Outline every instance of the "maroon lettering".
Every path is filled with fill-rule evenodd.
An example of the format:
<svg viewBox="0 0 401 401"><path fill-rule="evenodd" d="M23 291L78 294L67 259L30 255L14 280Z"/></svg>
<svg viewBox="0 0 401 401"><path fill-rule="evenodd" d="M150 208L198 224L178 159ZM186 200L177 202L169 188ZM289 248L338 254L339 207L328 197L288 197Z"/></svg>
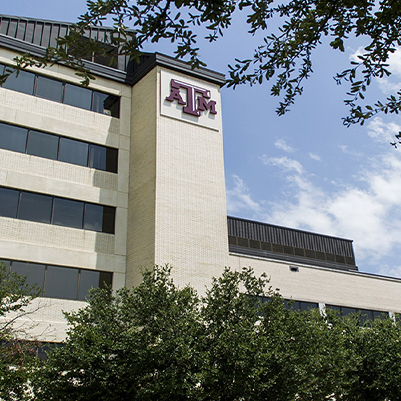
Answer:
<svg viewBox="0 0 401 401"><path fill-rule="evenodd" d="M203 111L205 111L209 110L211 114L217 114L217 112L215 108L216 104L216 102L212 100L211 99L208 103L207 100L203 97L198 97L198 110Z"/></svg>
<svg viewBox="0 0 401 401"><path fill-rule="evenodd" d="M164 99L172 103L175 99L179 105L183 105L183 112L194 116L199 117L203 111L209 111L213 115L217 114L216 109L216 103L214 100L210 100L211 94L209 90L195 86L189 84L184 82L173 79L171 79L171 84L170 95ZM180 88L186 90L186 103L183 99L180 92Z"/></svg>

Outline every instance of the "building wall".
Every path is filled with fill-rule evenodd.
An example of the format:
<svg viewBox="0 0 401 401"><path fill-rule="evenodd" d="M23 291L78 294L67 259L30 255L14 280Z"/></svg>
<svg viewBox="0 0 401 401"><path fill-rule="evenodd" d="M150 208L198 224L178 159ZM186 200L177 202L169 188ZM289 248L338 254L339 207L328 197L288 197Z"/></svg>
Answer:
<svg viewBox="0 0 401 401"><path fill-rule="evenodd" d="M231 254L229 260L229 265L234 269L251 266L257 276L265 272L270 280L269 285L274 289L278 289L283 298L342 306L391 312L401 313L401 297L400 293L401 285L400 280L387 277L375 276L358 272L345 271L291 263L280 261L269 260L253 257ZM290 266L297 267L299 271L291 271Z"/></svg>
<svg viewBox="0 0 401 401"><path fill-rule="evenodd" d="M219 87L157 66L133 87L132 137L130 174L131 178L130 197L127 284L137 284L141 278L139 272L141 267L149 268L154 264L170 264L173 268L173 276L177 284L182 285L190 284L202 291L212 276L219 275L226 264L228 252L222 131ZM174 78L202 87L211 88L217 97L217 114L213 121L214 127L205 126L200 118L188 119L163 115L160 109L166 95L161 89L163 73L167 80ZM172 107L179 110L179 105L173 104Z"/></svg>
<svg viewBox="0 0 401 401"><path fill-rule="evenodd" d="M121 96L120 119L5 89L0 87L0 121L88 142L119 149L118 174L108 172L0 149L0 186L110 206L116 207L115 234L110 234L15 219L0 217L0 259L6 259L113 272L113 288L119 288L125 284L129 175L130 129L131 105L131 87L108 80L99 78L91 82L90 87L104 92ZM56 300L51 301L47 298L39 300L42 306L35 314L35 319L47 322L65 322L61 311L83 305L80 301ZM62 66L55 66L44 69L36 70L40 74L72 83L79 83L79 79L72 70ZM0 53L0 62L7 63L16 55L1 48ZM51 335L46 331L43 339L49 341L60 340L65 328ZM59 305L55 309L48 305Z"/></svg>

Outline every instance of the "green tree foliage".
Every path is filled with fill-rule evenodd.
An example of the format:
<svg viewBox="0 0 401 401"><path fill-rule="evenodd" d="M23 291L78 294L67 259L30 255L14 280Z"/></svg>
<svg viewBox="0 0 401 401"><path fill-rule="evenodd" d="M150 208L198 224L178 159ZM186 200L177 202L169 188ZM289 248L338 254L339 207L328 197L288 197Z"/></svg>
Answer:
<svg viewBox="0 0 401 401"><path fill-rule="evenodd" d="M112 53L111 49L92 39L83 41L82 37L89 25L98 26L111 18L113 33L109 43L118 47L120 53L137 59L147 41L158 42L164 39L176 43L175 57L187 59L193 68L206 65L201 61L198 44L198 35L211 42L220 38L231 25L234 13L241 13L245 16L249 34L263 33L262 43L245 59L239 60L229 68L228 86L261 83L266 80L272 82L270 94L281 97L277 110L277 114L284 114L303 91L304 81L313 73L312 54L317 47L326 45L343 53L350 38L358 38L365 47L361 55L335 77L338 83L348 81L349 88L345 102L349 107L349 114L344 120L344 124L362 123L367 119L380 112L397 114L401 109L401 90L371 106L363 104L365 92L374 78L387 77L391 73L388 63L389 57L401 44L401 2L392 0L292 0L283 2L267 0L88 0L88 12L79 17L79 21L67 38L61 38L59 49L48 49L47 56L40 59L24 56L18 60L19 67L35 64L43 65L49 62L62 61L76 68L86 84L91 77L81 58L95 53Z"/></svg>
<svg viewBox="0 0 401 401"><path fill-rule="evenodd" d="M77 312L66 315L70 326L65 346L52 351L32 382L35 400L206 400L288 401L293 400L360 400L391 401L400 399L401 367L400 325L389 318L376 320L361 328L358 316L343 318L330 311L325 315L316 310L303 312L286 309L281 296L267 287L266 277L256 277L249 268L236 273L227 268L221 277L214 280L204 297L198 296L191 287L177 288L171 278L169 267L156 267L144 274L143 284L131 290L122 289L113 295L102 289L92 293L87 307Z"/></svg>
<svg viewBox="0 0 401 401"><path fill-rule="evenodd" d="M26 283L25 277L9 272L9 270L4 264L0 263L0 400L5 401L9 401L24 400L29 394L27 383L35 361L34 356L35 344L22 341L18 339L18 335L24 334L16 331L13 326L26 312L26 308L33 298L39 295L40 291L35 286L31 286Z"/></svg>

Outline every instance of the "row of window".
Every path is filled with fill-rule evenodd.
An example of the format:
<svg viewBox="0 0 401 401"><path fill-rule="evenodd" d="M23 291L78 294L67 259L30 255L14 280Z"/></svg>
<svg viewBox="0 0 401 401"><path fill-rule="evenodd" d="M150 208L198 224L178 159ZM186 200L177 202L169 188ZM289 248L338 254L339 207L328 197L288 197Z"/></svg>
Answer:
<svg viewBox="0 0 401 401"><path fill-rule="evenodd" d="M335 311L341 316L346 316L352 314L359 314L361 324L368 320L373 320L377 318L389 317L388 313L380 311L348 307L325 304L326 309L330 309Z"/></svg>
<svg viewBox="0 0 401 401"><path fill-rule="evenodd" d="M373 320L379 318L387 317L390 315L386 312L380 311L348 307L325 304L325 308L333 310L337 312L341 316L346 316L350 314L358 314L362 325L368 320ZM311 309L319 308L319 304L314 302L301 301L286 299L284 299L284 304L286 309L303 311ZM271 299L268 297L261 297L261 302L266 302Z"/></svg>
<svg viewBox="0 0 401 401"><path fill-rule="evenodd" d="M0 187L0 216L64 226L114 234L115 218L115 208L113 207L95 204L63 198L12 189L8 188Z"/></svg>
<svg viewBox="0 0 401 401"><path fill-rule="evenodd" d="M50 159L88 167L110 172L117 173L118 163L118 150L116 149L84 142L47 133L0 122L0 148L13 151Z"/></svg>
<svg viewBox="0 0 401 401"><path fill-rule="evenodd" d="M45 297L75 300L84 300L88 297L90 288L99 288L111 287L112 283L112 273L74 268L48 265L18 261L0 260L0 262L7 266L8 271L13 272L26 277L26 283L30 285L36 284L42 291L42 295Z"/></svg>
<svg viewBox="0 0 401 401"><path fill-rule="evenodd" d="M104 93L77 85L75 85L50 78L26 71L22 70L17 74L11 74L3 85L4 88L50 100L103 114L106 114L118 118L120 110L120 97ZM5 65L0 65L0 75L4 74L7 68Z"/></svg>

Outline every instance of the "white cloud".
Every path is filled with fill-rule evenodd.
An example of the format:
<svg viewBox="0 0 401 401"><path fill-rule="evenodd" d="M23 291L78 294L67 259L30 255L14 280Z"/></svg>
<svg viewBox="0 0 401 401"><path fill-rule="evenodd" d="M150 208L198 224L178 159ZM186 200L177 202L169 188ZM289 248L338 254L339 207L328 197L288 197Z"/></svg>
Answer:
<svg viewBox="0 0 401 401"><path fill-rule="evenodd" d="M357 158L361 157L362 155L362 153L354 150L352 148L351 150L345 145L338 145L338 146L343 153L349 155L353 156Z"/></svg>
<svg viewBox="0 0 401 401"><path fill-rule="evenodd" d="M309 174L297 160L282 158L273 158L261 157L263 163L271 168L278 167L285 175L286 181L279 200L269 202L254 200L249 190L242 181L235 184L239 187L227 192L238 195L237 203L241 200L244 209L249 205L256 219L279 225L308 230L324 234L353 239L357 261L362 271L367 270L374 271L380 274L401 276L401 267L397 260L393 266L381 263L382 258L388 259L393 255L398 256L401 251L401 215L398 210L401 203L401 181L399 177L401 170L401 152L388 148L386 152L378 155L375 160L366 160L368 166L360 170L359 180L351 185L339 187L329 191L313 183L313 176ZM237 191L241 187L246 190Z"/></svg>
<svg viewBox="0 0 401 401"><path fill-rule="evenodd" d="M401 77L401 49L399 46L394 53L390 54L388 61L388 63L390 66L389 68L392 73L393 74Z"/></svg>
<svg viewBox="0 0 401 401"><path fill-rule="evenodd" d="M317 161L321 161L321 157L319 155L309 152L309 157L312 159Z"/></svg>
<svg viewBox="0 0 401 401"><path fill-rule="evenodd" d="M387 78L377 78L377 82L380 90L385 94L393 94L400 90L401 86L401 82L392 82Z"/></svg>
<svg viewBox="0 0 401 401"><path fill-rule="evenodd" d="M372 138L383 142L383 140L390 142L394 141L394 136L401 131L401 125L394 122L384 123L381 117L375 117L369 122L368 127L368 135Z"/></svg>
<svg viewBox="0 0 401 401"><path fill-rule="evenodd" d="M292 153L296 150L294 148L287 144L285 140L283 139L277 139L274 144L277 148L282 150L288 153Z"/></svg>
<svg viewBox="0 0 401 401"><path fill-rule="evenodd" d="M285 172L294 171L295 171L299 174L303 173L303 168L301 164L297 160L288 158L287 156L281 157L268 157L264 154L261 158L263 164L281 167Z"/></svg>
<svg viewBox="0 0 401 401"><path fill-rule="evenodd" d="M227 189L226 193L227 203L227 210L228 214L237 214L242 211L249 214L250 210L256 219L261 211L261 205L253 200L251 195L249 189L241 178L237 175L233 175L232 178L234 183L233 188Z"/></svg>
<svg viewBox="0 0 401 401"><path fill-rule="evenodd" d="M359 57L358 56L364 55L365 51L363 46L360 46L349 55L350 62L351 61L359 62L361 61Z"/></svg>

